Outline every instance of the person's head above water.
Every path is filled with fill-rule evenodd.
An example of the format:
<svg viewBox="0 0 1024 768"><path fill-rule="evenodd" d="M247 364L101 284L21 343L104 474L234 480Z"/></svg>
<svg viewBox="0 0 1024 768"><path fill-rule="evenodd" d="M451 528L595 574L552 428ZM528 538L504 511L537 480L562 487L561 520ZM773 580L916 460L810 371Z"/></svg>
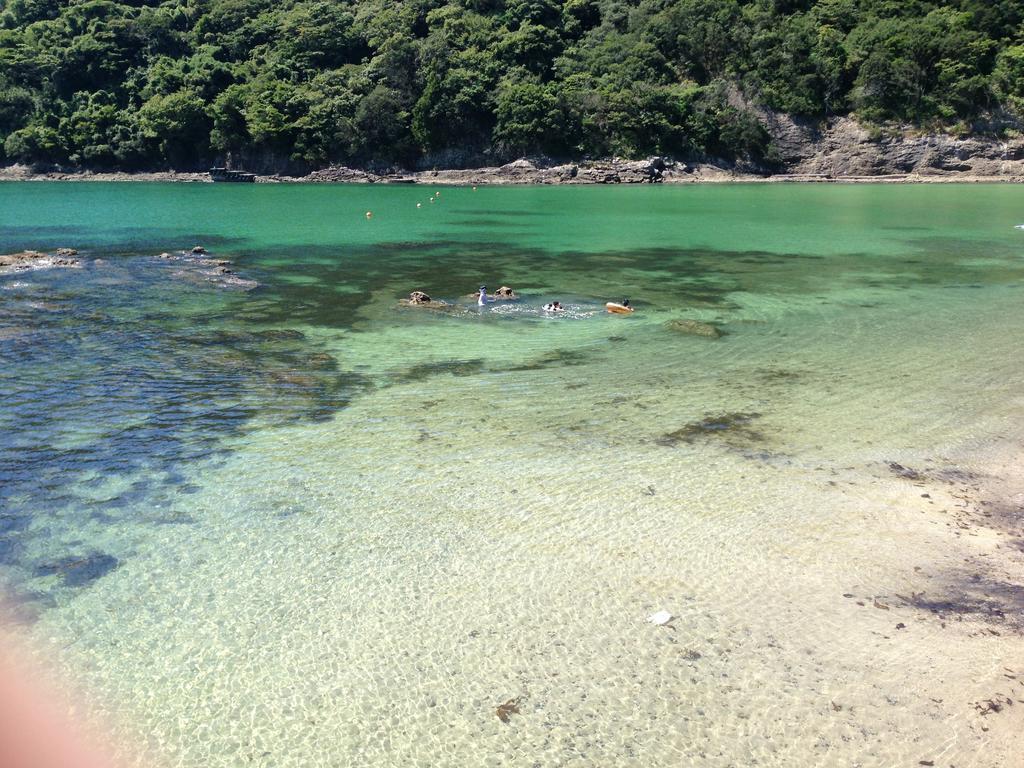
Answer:
<svg viewBox="0 0 1024 768"><path fill-rule="evenodd" d="M624 298L621 303L622 305L623 306L627 307L631 304L628 298Z"/></svg>

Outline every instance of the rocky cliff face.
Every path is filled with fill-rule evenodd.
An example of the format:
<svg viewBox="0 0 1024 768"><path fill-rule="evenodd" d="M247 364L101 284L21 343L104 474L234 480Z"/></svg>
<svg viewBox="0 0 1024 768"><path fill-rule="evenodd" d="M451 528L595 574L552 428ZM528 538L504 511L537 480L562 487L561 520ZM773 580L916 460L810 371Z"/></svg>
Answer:
<svg viewBox="0 0 1024 768"><path fill-rule="evenodd" d="M896 135L873 132L849 118L837 118L820 127L783 116L775 116L766 123L787 174L839 179L853 177L880 177L906 175L925 177L962 177L1004 179L1024 179L1024 139L1001 140L985 137L960 138L943 134L921 135L905 132Z"/></svg>

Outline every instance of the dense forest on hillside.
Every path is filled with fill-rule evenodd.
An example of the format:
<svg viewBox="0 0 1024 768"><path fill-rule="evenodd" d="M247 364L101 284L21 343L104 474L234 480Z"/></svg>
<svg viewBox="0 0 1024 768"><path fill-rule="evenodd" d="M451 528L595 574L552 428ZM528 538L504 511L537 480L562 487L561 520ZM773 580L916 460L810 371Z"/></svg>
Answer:
<svg viewBox="0 0 1024 768"><path fill-rule="evenodd" d="M0 162L50 162L97 168L199 168L230 156L238 165L300 169L336 162L374 167L480 163L534 153L560 157L661 154L771 161L770 141L754 110L763 108L813 118L852 114L869 123L892 121L967 131L1024 113L1024 2L1015 0L341 0L0 0Z"/></svg>

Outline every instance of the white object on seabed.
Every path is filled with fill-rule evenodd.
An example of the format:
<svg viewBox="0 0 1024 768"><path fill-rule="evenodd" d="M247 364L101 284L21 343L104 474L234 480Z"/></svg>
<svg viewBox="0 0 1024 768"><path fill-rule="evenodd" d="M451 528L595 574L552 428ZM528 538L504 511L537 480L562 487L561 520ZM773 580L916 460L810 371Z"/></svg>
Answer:
<svg viewBox="0 0 1024 768"><path fill-rule="evenodd" d="M647 617L647 622L657 626L663 626L668 624L674 617L671 613L665 610L661 610Z"/></svg>

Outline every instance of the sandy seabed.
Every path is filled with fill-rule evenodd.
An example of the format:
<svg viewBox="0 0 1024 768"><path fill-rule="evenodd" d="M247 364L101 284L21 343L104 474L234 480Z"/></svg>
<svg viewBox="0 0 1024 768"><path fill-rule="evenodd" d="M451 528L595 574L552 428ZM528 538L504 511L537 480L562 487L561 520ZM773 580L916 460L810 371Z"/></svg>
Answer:
<svg viewBox="0 0 1024 768"><path fill-rule="evenodd" d="M913 383L968 363L977 348L907 348L917 337L902 313L861 331L876 342L869 353L856 332L827 353L839 359L858 347L862 356L836 376L814 361L799 335L822 333L820 324L775 341L787 360L767 367L734 337L708 372L681 379L673 363L648 369L629 382L610 383L588 365L486 377L442 375L393 387L356 401L329 423L257 431L188 499L192 525L171 525L130 542L135 556L74 599L45 614L32 633L93 693L92 710L124 724L119 732L152 764L195 766L423 765L998 766L1020 765L1024 711L1020 511L1024 490L1020 436L991 437L1020 398L991 385L968 429L942 420L943 402L976 385L955 375L926 395ZM416 330L397 326L345 353L370 365L388 348L416 355ZM661 609L674 615L665 627L645 621Z"/></svg>

